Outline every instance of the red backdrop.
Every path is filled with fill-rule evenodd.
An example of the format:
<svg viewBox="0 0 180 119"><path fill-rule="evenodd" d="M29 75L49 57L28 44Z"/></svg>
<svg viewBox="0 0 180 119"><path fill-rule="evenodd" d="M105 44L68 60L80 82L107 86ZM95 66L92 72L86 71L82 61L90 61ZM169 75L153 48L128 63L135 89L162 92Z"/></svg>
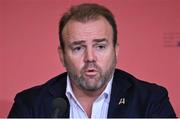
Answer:
<svg viewBox="0 0 180 119"><path fill-rule="evenodd" d="M72 5L87 2L94 2L102 4L108 7L114 14L117 21L119 34L118 36L120 47L120 53L117 67L118 67L131 73L137 77L143 80L160 84L168 89L170 100L178 116L180 116L180 97L179 93L180 89L179 83L180 77L180 0L105 0L29 0L0 0L0 117L6 117L12 105L14 96L18 92L30 87L44 83L49 79L65 71L60 62L58 57L57 48L59 43L58 40L58 21L61 15Z"/></svg>

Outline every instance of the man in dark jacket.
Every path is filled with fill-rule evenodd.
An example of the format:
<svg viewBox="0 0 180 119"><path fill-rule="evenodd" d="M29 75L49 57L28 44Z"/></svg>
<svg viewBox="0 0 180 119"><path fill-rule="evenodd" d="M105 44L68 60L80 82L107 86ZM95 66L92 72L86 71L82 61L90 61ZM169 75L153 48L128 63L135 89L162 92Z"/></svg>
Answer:
<svg viewBox="0 0 180 119"><path fill-rule="evenodd" d="M83 4L74 6L67 12L63 15L60 21L59 28L60 43L59 52L60 58L62 63L68 72L54 78L42 85L24 91L18 94L15 99L15 102L9 114L9 117L58 117L81 118L99 118L122 117L176 117L175 113L169 101L166 89L157 85L141 81L129 74L125 72L115 68L117 60L119 47L117 40L117 27L113 15L108 9L103 6L95 4Z"/></svg>

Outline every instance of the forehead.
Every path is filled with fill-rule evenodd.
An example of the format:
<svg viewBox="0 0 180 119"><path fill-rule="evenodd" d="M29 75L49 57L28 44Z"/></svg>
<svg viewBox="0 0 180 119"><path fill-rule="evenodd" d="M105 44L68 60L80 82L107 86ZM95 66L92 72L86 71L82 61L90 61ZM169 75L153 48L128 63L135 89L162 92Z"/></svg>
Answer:
<svg viewBox="0 0 180 119"><path fill-rule="evenodd" d="M62 33L63 35L63 39L66 41L64 42L71 40L69 41L80 40L85 40L92 39L90 40L97 39L101 39L103 38L108 39L112 39L113 33L112 27L107 20L103 17L100 17L94 20L90 20L86 22L81 22L74 20L70 20L65 26Z"/></svg>

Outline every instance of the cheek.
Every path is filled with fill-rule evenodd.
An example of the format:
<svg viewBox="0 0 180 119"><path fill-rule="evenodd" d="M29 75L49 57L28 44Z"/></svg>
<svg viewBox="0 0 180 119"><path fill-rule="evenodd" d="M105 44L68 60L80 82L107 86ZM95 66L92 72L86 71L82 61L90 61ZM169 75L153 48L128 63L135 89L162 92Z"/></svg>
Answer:
<svg viewBox="0 0 180 119"><path fill-rule="evenodd" d="M107 69L105 68L110 67L108 66L113 64L112 63L115 57L115 52L113 51L108 51L108 52L100 54L97 55L97 64L103 69Z"/></svg>
<svg viewBox="0 0 180 119"><path fill-rule="evenodd" d="M74 57L70 56L72 57L66 56L65 59L66 67L67 69L76 71L76 72L80 71L83 66L83 63L81 59L79 58Z"/></svg>

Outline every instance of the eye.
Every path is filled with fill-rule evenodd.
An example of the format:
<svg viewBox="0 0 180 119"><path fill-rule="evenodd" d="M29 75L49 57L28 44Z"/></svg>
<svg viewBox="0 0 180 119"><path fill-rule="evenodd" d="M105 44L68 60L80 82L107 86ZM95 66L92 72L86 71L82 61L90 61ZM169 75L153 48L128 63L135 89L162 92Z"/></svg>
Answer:
<svg viewBox="0 0 180 119"><path fill-rule="evenodd" d="M72 47L72 51L75 53L78 53L84 51L84 47L82 46L77 46L73 48Z"/></svg>
<svg viewBox="0 0 180 119"><path fill-rule="evenodd" d="M99 44L101 45L97 45L96 48L96 49L101 50L106 49L106 45L104 44Z"/></svg>
<svg viewBox="0 0 180 119"><path fill-rule="evenodd" d="M98 48L100 49L104 49L106 47L103 45L99 45Z"/></svg>

